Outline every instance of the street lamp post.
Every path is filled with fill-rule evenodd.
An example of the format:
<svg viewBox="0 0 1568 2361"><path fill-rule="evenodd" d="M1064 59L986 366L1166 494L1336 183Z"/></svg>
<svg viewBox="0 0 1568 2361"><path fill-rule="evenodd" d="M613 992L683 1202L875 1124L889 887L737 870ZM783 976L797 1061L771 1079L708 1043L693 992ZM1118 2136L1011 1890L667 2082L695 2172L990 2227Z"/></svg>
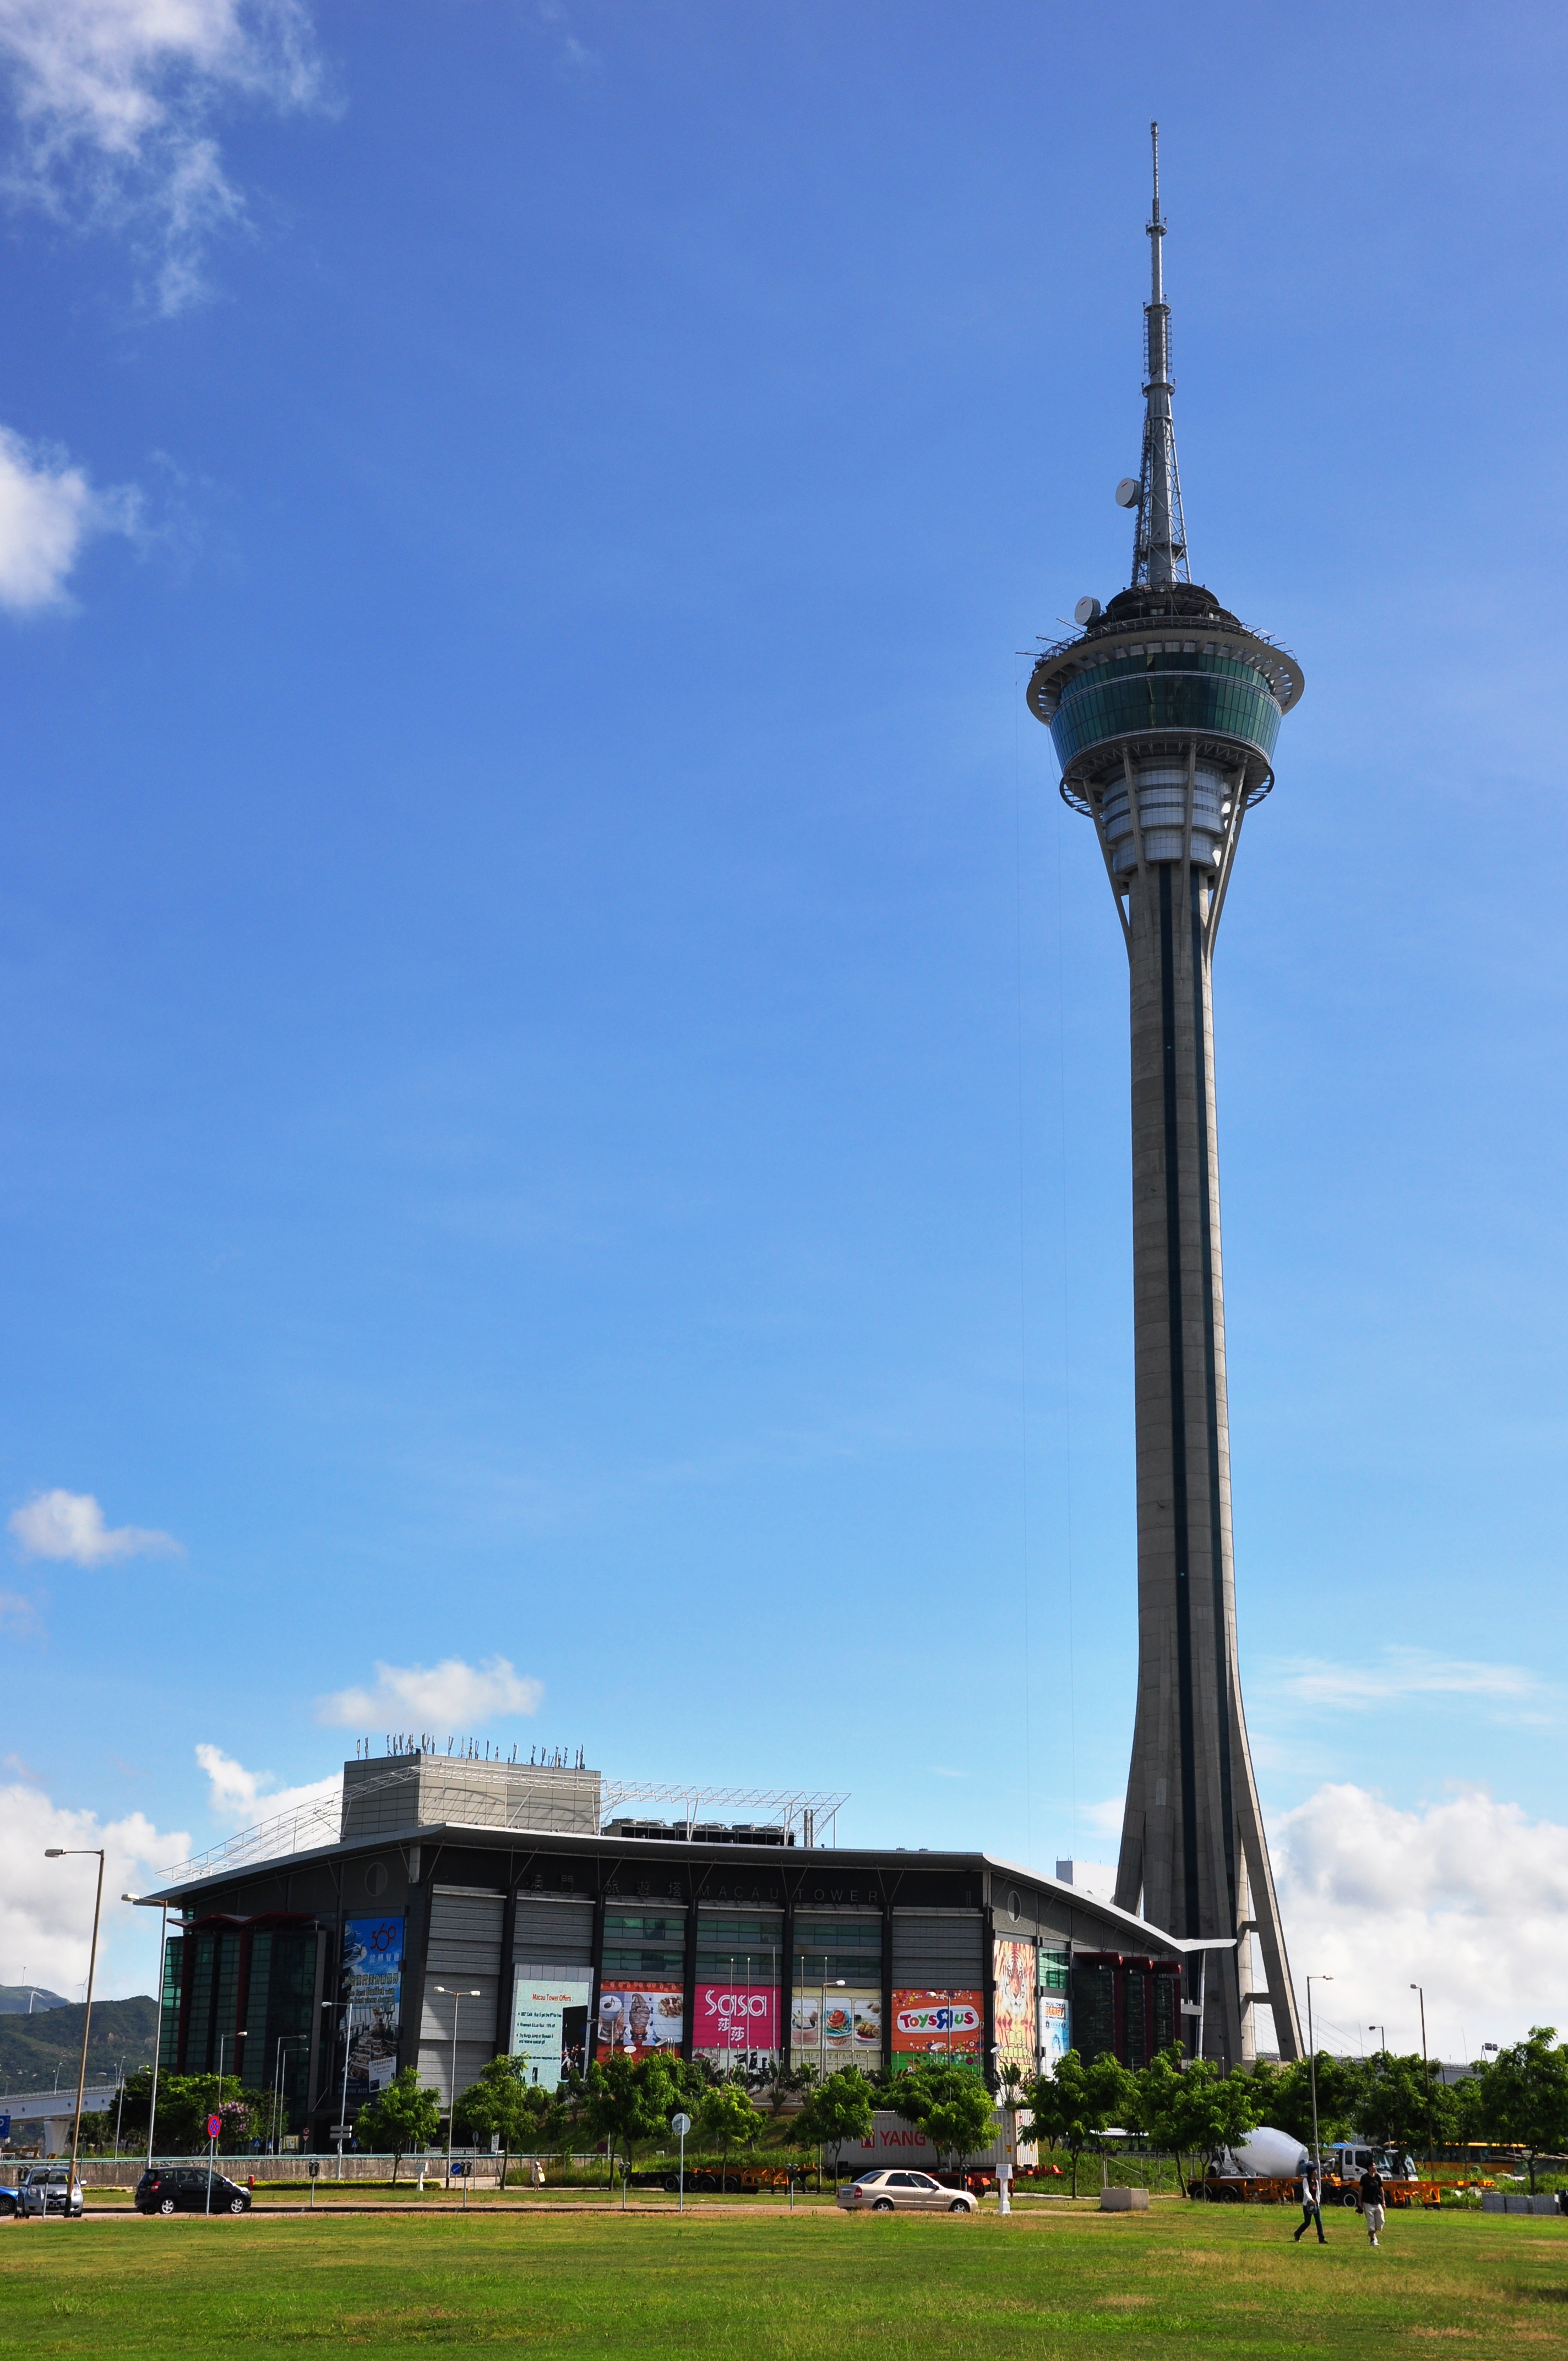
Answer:
<svg viewBox="0 0 1568 2361"><path fill-rule="evenodd" d="M81 1848L47 1848L44 1857L54 1859L71 1856L95 1857L98 1861L94 1910L86 1993L70 2170L66 2186L62 2219L71 2220L71 2200L75 2182L88 2052L97 1940L100 1919L105 1854L103 1849Z"/></svg>
<svg viewBox="0 0 1568 2361"><path fill-rule="evenodd" d="M346 2123L346 2092L350 2063L351 2030L348 2015L350 2001L346 1998L340 2002L323 2002L323 2011L341 2006L344 2012L343 2032L345 2057L338 2125L339 2136L335 2141L337 2167L336 2179L342 2180L344 2127Z"/></svg>
<svg viewBox="0 0 1568 2361"><path fill-rule="evenodd" d="M826 1958L824 1954L824 1974L821 1982L819 2000L819 2076L826 2077L826 1991L828 1983L825 1974ZM846 1980L839 1978L834 1980L835 1988L844 1988Z"/></svg>
<svg viewBox="0 0 1568 2361"><path fill-rule="evenodd" d="M1424 2012L1424 1988L1413 1982L1410 1987L1418 1992L1420 2011L1421 2040L1427 2116L1429 2160L1433 2158L1435 2149L1431 2084Z"/></svg>
<svg viewBox="0 0 1568 2361"><path fill-rule="evenodd" d="M161 1905L158 1987L158 2007L155 2029L155 2051L150 2085L148 2157L148 2170L151 2170L159 2079L159 2075L166 1967L168 1904ZM141 1905L142 1897L136 1894L125 1893L120 1899L133 1905Z"/></svg>
<svg viewBox="0 0 1568 2361"><path fill-rule="evenodd" d="M436 1993L454 1998L454 2019L450 2098L448 2114L447 2151L447 2182L450 2183L456 2099L458 2024L461 1997L482 1997L480 1988L447 1988L437 1985L433 1988Z"/></svg>
<svg viewBox="0 0 1568 2361"><path fill-rule="evenodd" d="M1306 1980L1308 1999L1310 2076L1313 2128L1313 2162L1321 2166L1321 2147L1315 2058L1315 2042L1312 2026L1312 2010L1311 1987L1314 1981L1334 1981L1332 1975L1321 1974L1315 1977L1309 1975Z"/></svg>
<svg viewBox="0 0 1568 2361"><path fill-rule="evenodd" d="M302 2042L309 2049L310 2035L280 2035L278 2038L275 2054L274 2099L271 2122L271 2146L274 2154L280 2153L280 2118L282 2107L282 2076L281 2055L282 2048L290 2044Z"/></svg>
<svg viewBox="0 0 1568 2361"><path fill-rule="evenodd" d="M1387 2053L1386 2027L1375 2023L1367 2025L1366 2029L1370 2031L1375 2030L1379 2032L1381 2037L1380 2048L1380 2054L1386 2058Z"/></svg>
<svg viewBox="0 0 1568 2361"><path fill-rule="evenodd" d="M221 2120L223 2104L222 2094L224 2051L230 2036L225 2034L220 2037L218 2048L217 2096L214 2111ZM210 2219L212 2185L217 2135L210 2135L209 2163L206 2190L205 2212ZM232 2037L237 2048L238 2043L247 2037L247 2029L237 2029Z"/></svg>

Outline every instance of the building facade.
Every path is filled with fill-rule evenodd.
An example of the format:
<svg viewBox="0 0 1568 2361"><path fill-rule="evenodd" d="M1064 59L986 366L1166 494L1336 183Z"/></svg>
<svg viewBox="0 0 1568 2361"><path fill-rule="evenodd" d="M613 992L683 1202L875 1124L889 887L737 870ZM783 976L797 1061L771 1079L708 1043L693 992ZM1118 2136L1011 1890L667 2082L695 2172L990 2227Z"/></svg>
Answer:
<svg viewBox="0 0 1568 2361"><path fill-rule="evenodd" d="M347 1780L340 1839L270 1860L223 1862L150 1898L170 1908L163 1990L163 2059L177 2071L215 2070L218 2055L252 2087L280 2093L288 2128L322 2147L401 2067L411 2065L445 2106L497 2053L515 2054L546 2088L588 2059L664 2049L726 2068L902 2069L935 2054L992 2080L1011 2063L1027 2076L1070 2046L1138 2065L1181 2033L1183 2002L1201 2006L1211 1947L1189 1945L1069 1883L978 1853L806 1846L784 1830L598 1821L594 1773L582 1774L577 1828L519 1827L504 1817L390 1824L389 1791L413 1808L434 1794L509 1813L504 1784L426 1760L372 1765L379 1793L367 1812L363 1774Z"/></svg>

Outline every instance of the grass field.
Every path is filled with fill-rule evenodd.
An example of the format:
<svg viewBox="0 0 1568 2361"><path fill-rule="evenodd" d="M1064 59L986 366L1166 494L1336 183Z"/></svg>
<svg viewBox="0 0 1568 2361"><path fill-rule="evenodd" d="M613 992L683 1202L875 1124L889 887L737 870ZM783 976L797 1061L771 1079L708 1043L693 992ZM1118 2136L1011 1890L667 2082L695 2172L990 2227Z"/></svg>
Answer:
<svg viewBox="0 0 1568 2361"><path fill-rule="evenodd" d="M1170 2200L1140 2217L1054 2209L1019 2217L847 2219L829 2210L554 2216L126 2221L14 2225L0 2232L0 2351L54 2356L273 2356L331 2344L389 2361L415 2348L472 2345L551 2356L748 2356L780 2361L839 2361L855 2353L959 2361L1115 2356L1125 2361L1194 2361L1192 2356L1494 2353L1517 2346L1568 2351L1568 2226L1530 2217L1395 2215L1376 2254L1354 2219L1330 2224L1330 2246L1291 2246L1287 2212L1196 2209Z"/></svg>

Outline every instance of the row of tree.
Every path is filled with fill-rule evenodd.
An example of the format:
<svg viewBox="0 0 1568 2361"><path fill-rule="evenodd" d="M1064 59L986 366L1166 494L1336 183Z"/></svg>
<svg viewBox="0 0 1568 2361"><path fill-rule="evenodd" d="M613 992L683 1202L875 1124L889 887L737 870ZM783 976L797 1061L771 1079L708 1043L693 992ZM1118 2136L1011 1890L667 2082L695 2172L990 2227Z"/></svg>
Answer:
<svg viewBox="0 0 1568 2361"><path fill-rule="evenodd" d="M669 2147L671 2116L688 2112L699 2143L726 2159L757 2147L767 2125L758 2097L778 2116L790 2095L804 2092L806 2104L790 2127L797 2144L833 2152L870 2137L878 2107L919 2126L938 2155L959 2167L994 2136L993 2097L969 2069L930 2059L900 2074L867 2077L852 2067L817 2081L808 2070L720 2077L707 2064L656 2052L636 2062L616 2056L549 2092L529 2082L521 2059L495 2057L459 2099L453 2136L459 2145L499 2145L505 2153L558 2154L591 2141L630 2168L639 2146ZM1020 2135L1071 2158L1074 2190L1080 2153L1112 2126L1142 2133L1160 2150L1193 2160L1236 2143L1265 2121L1310 2144L1313 2135L1313 2065L1308 2060L1223 2072L1209 2060L1184 2059L1177 2046L1135 2073L1106 2054L1086 2065L1071 2051L1047 2075L1028 2081L1012 2070L996 2100L1015 2109ZM1324 2142L1354 2133L1414 2151L1485 2140L1522 2147L1530 2158L1568 2152L1568 2046L1542 2026L1451 2086L1428 2071L1419 2055L1348 2060L1320 2053L1314 2064L1318 2132ZM226 2077L162 2074L158 2086L158 2143L163 2153L197 2153L205 2144L204 2121L215 2111L224 2118L223 2147L231 2153L275 2136L271 2097ZM440 2101L410 2066L358 2113L356 2144L397 2158L434 2146L445 2117ZM127 2078L120 2123L128 2148L147 2137L151 2074L147 2069ZM105 2144L113 2127L107 2117L91 2126Z"/></svg>

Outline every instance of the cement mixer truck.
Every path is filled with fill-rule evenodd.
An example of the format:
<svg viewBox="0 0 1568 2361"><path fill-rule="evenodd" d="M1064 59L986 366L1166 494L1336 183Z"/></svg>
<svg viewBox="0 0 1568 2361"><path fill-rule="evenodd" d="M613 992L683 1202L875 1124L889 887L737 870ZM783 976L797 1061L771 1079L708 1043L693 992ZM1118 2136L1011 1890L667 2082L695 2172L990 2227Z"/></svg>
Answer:
<svg viewBox="0 0 1568 2361"><path fill-rule="evenodd" d="M1259 2126L1245 2140L1218 2153L1202 2177L1188 2183L1190 2197L1212 2202L1299 2203L1301 2176L1309 2168L1309 2149L1297 2136L1269 2126ZM1381 2173L1391 2207L1438 2204L1438 2184L1418 2180L1409 2159L1380 2147L1340 2143L1324 2151L1321 2168L1321 2201L1324 2205L1359 2206L1359 2171L1369 2164Z"/></svg>

